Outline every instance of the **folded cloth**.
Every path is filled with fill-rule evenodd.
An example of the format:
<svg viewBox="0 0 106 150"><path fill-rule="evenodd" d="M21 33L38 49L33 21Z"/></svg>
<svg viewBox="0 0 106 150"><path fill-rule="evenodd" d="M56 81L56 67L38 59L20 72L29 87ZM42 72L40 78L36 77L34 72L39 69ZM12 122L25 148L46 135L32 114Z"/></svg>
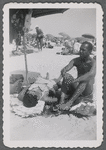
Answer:
<svg viewBox="0 0 106 150"><path fill-rule="evenodd" d="M42 78L43 77L38 77L35 83L38 84L47 84L48 86L48 87L52 88L54 84L55 84L57 83L53 80L50 80Z"/></svg>
<svg viewBox="0 0 106 150"><path fill-rule="evenodd" d="M44 84L39 83L41 84L37 83L35 83L31 85L29 89L29 90L33 90L35 91L39 88L42 90L40 91L48 90L47 85L43 83Z"/></svg>
<svg viewBox="0 0 106 150"><path fill-rule="evenodd" d="M96 108L94 104L93 103L89 103L89 101L87 104L83 102L79 103L78 105L74 106L70 109L70 111L74 111L77 115L78 114L85 116L91 116L96 115Z"/></svg>
<svg viewBox="0 0 106 150"><path fill-rule="evenodd" d="M74 106L70 108L70 111L74 111L77 115L78 114L85 116L91 116L96 115L96 107L95 100L93 100L93 94L91 94L87 96L80 96L76 101L74 104L76 104Z"/></svg>

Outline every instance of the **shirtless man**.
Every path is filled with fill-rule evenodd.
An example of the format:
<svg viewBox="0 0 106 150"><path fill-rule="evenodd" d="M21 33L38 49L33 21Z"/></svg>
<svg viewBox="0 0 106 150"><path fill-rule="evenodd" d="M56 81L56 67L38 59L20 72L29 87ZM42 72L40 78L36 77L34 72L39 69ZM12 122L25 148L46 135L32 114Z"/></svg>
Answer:
<svg viewBox="0 0 106 150"><path fill-rule="evenodd" d="M36 37L38 49L42 50L43 44L43 33L41 29L37 26L36 25L36 29L37 37ZM40 44L40 48L39 46Z"/></svg>
<svg viewBox="0 0 106 150"><path fill-rule="evenodd" d="M80 48L80 57L78 57L70 61L68 65L61 70L61 74L59 78L58 77L58 82L63 76L63 79L61 91L62 91L60 104L58 105L59 109L64 110L69 110L70 108L80 95L85 96L91 95L93 91L94 78L96 73L96 65L95 60L90 57L90 55L92 51L93 48L91 43L87 42L83 42ZM76 66L78 74L78 77L75 79L70 75L65 72L67 72L73 68L75 66ZM69 92L70 94L71 92L73 93L71 97L71 98L68 99L68 102L65 101L65 98ZM71 86L68 88L69 91L67 91L67 83L66 85L67 78L68 80L68 86ZM71 87L73 87L74 91L74 92L70 89L73 89Z"/></svg>

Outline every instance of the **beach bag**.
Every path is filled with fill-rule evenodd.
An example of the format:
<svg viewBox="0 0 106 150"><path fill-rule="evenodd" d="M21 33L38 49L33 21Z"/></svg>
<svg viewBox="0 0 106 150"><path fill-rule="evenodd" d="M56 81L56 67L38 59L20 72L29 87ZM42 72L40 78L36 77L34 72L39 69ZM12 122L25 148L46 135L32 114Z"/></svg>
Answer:
<svg viewBox="0 0 106 150"><path fill-rule="evenodd" d="M22 74L11 74L10 79L10 84L14 84L17 80L21 80L23 83L24 78Z"/></svg>
<svg viewBox="0 0 106 150"><path fill-rule="evenodd" d="M24 79L24 78L22 74L12 74L10 77L10 94L17 94L21 92L22 88L22 83Z"/></svg>
<svg viewBox="0 0 106 150"><path fill-rule="evenodd" d="M14 84L10 84L10 94L19 94L21 92L22 88L22 82L19 80L17 80Z"/></svg>

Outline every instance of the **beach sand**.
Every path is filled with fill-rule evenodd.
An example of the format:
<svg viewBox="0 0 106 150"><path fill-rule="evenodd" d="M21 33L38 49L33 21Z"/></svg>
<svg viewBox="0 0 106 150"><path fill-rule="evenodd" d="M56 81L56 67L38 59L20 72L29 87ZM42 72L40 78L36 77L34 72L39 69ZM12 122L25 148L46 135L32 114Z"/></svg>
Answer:
<svg viewBox="0 0 106 150"><path fill-rule="evenodd" d="M68 116L69 115L61 115L57 117L49 117L39 116L31 118L22 118L18 116L17 117L14 113L10 112L10 139L13 140L96 140L96 116L93 116L87 119L85 118L78 118L72 115ZM60 75L60 71L63 67L69 63L69 61L78 56L72 55L67 56L57 55L56 52L61 52L61 47L56 47L52 49L46 49L48 48L43 49L43 51L36 53L32 53L27 55L28 67L28 71L32 72L36 72L40 73L45 78L47 71L50 75L50 79L56 78ZM22 55L20 56L12 56L10 59L10 72L16 72L18 73L25 70L25 65L24 56ZM77 76L76 68L75 67L69 72L75 77Z"/></svg>

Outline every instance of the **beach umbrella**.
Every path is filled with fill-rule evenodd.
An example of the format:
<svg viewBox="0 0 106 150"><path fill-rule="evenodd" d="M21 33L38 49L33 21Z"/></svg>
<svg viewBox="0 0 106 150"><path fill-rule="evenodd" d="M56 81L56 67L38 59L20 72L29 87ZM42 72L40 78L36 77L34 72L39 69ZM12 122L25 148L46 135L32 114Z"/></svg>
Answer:
<svg viewBox="0 0 106 150"><path fill-rule="evenodd" d="M56 37L51 34L46 34L46 36L45 37L49 40L53 42L56 42L57 38L58 37Z"/></svg>
<svg viewBox="0 0 106 150"><path fill-rule="evenodd" d="M62 37L56 37L56 39L60 41L65 39Z"/></svg>
<svg viewBox="0 0 106 150"><path fill-rule="evenodd" d="M81 37L76 37L75 40L76 38L77 42L84 43L82 42L89 41L89 38Z"/></svg>
<svg viewBox="0 0 106 150"><path fill-rule="evenodd" d="M93 35L89 34L84 34L81 36L87 38L91 39L95 39L95 37Z"/></svg>
<svg viewBox="0 0 106 150"><path fill-rule="evenodd" d="M60 13L66 12L65 11L69 9L59 8L61 9L57 8L59 9L55 8L49 9L45 8L47 9L33 9L32 17L36 18L39 17L47 15L55 14Z"/></svg>
<svg viewBox="0 0 106 150"><path fill-rule="evenodd" d="M59 35L63 36L64 39L71 39L71 37L67 34L63 32L60 32Z"/></svg>
<svg viewBox="0 0 106 150"><path fill-rule="evenodd" d="M50 40L54 39L55 37L51 34L46 34L47 39Z"/></svg>
<svg viewBox="0 0 106 150"><path fill-rule="evenodd" d="M43 16L48 15L59 13L63 13L65 11L69 9L66 9L62 8L64 9L55 8L49 9L45 8L47 9L10 9L9 12L10 17L9 15L10 22L9 20L10 26L9 24L10 30L10 42L12 42L13 36L14 38L13 34L15 35L17 35L17 33L21 32L23 36L23 40L24 52L25 60L26 76L26 82L28 82L27 79L28 69L27 64L26 49L25 37L27 32L29 31L31 23L31 18L33 17L35 18ZM15 31L15 34L14 33Z"/></svg>

